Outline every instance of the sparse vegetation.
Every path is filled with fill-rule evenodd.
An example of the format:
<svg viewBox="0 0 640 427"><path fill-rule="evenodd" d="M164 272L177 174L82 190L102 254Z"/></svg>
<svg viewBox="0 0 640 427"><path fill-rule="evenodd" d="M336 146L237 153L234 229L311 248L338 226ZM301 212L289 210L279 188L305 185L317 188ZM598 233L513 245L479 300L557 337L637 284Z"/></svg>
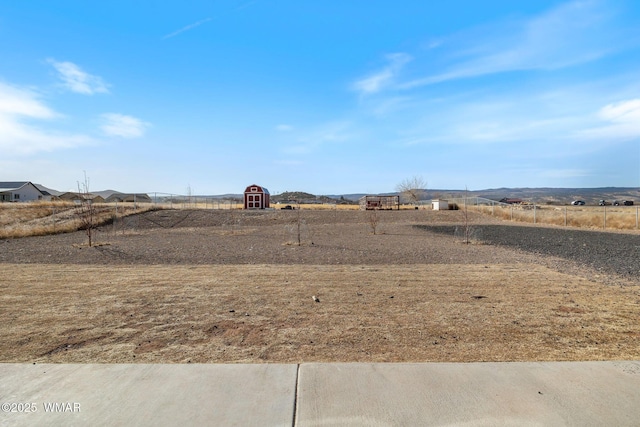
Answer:
<svg viewBox="0 0 640 427"><path fill-rule="evenodd" d="M9 238L53 234L63 232L76 231L78 228L77 220L74 213L75 204L67 202L33 202L31 203L4 203L0 204L0 238Z"/></svg>
<svg viewBox="0 0 640 427"><path fill-rule="evenodd" d="M112 235L105 246L84 247L82 233L0 242L3 268L13 274L0 276L0 312L5 313L0 346L0 362L99 363L166 363L171 362L234 363L364 362L567 360L637 359L640 354L638 319L638 277L632 235L553 229L536 243L524 232L540 233L538 228L491 225L488 217L468 211L468 224L481 225L486 237L496 236L537 252L517 250L503 244L461 245L451 240L451 228L463 223L463 211L380 211L386 232L373 239L367 232L368 220L365 212L299 210L302 219L313 227L315 245L282 245L283 225L298 233L295 211L233 212L242 218L235 236L226 232L231 211L194 209L150 212L135 217L140 227L135 236ZM615 251L581 250L595 234L604 235L614 250L626 245L625 256ZM555 251L553 258L539 252L536 245L550 242ZM448 231L437 234L418 225L440 223ZM301 242L306 244L305 227L301 226ZM576 258L556 259L570 252Z"/></svg>
<svg viewBox="0 0 640 427"><path fill-rule="evenodd" d="M93 202L89 189L89 180L85 172L83 184L78 183L78 194L81 198L79 204L76 209L76 214L79 220L80 224L79 228L85 231L88 239L88 246L92 247L92 239L94 231L97 225L97 209Z"/></svg>
<svg viewBox="0 0 640 427"><path fill-rule="evenodd" d="M291 245L295 245L299 246L303 245L306 240L309 244L313 245L313 238L310 226L303 217L300 204L296 204L294 210L294 218L293 222L285 227L289 235L293 236L293 240L289 240L284 244Z"/></svg>
<svg viewBox="0 0 640 427"><path fill-rule="evenodd" d="M302 222L300 206L301 205L297 204L296 210L295 231L297 241L297 245L300 246L302 242L301 239L301 232Z"/></svg>
<svg viewBox="0 0 640 427"><path fill-rule="evenodd" d="M553 206L513 205L511 206L469 206L472 210L501 219L513 221L552 225L598 229L629 230L638 229L640 216L638 207L610 206Z"/></svg>
<svg viewBox="0 0 640 427"><path fill-rule="evenodd" d="M380 219L378 215L378 211L375 209L373 210L367 211L369 228L370 226L372 233L372 234L376 235Z"/></svg>
<svg viewBox="0 0 640 427"><path fill-rule="evenodd" d="M530 264L485 265L325 266L312 265L124 266L85 266L80 270L74 265L11 264L13 277L0 276L0 309L5 316L0 343L0 362L8 363L178 363L238 363L365 362L450 362L638 359L639 346L637 287L609 286ZM312 294L322 301L315 304ZM57 297L52 304L52 289Z"/></svg>
<svg viewBox="0 0 640 427"><path fill-rule="evenodd" d="M77 213L78 208L76 204L69 202L54 201L54 202L6 203L0 204L0 238L15 238L73 232L83 229L83 225ZM137 209L131 204L121 204L117 205L117 214L115 204L94 204L95 213L94 220L94 227L102 226L131 215L157 209L153 204L137 204Z"/></svg>
<svg viewBox="0 0 640 427"><path fill-rule="evenodd" d="M463 243L465 244L469 244L470 242L470 230L468 214L468 205L467 200L468 202L467 192L467 188L465 188L464 199L464 209L463 214L464 212L463 236L464 234Z"/></svg>

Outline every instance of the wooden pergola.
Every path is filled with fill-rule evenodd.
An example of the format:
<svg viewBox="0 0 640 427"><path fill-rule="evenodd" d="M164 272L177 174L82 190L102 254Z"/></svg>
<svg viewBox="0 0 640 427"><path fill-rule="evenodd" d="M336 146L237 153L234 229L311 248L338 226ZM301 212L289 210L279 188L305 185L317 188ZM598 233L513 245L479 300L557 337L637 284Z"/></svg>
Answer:
<svg viewBox="0 0 640 427"><path fill-rule="evenodd" d="M398 195L367 195L359 199L359 205L361 210L391 210L395 209L399 210L400 204Z"/></svg>

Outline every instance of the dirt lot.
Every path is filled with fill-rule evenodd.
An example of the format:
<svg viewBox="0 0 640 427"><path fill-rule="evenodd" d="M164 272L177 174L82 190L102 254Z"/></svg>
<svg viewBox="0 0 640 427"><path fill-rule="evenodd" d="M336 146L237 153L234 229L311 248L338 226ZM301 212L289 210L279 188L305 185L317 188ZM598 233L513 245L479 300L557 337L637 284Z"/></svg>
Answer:
<svg viewBox="0 0 640 427"><path fill-rule="evenodd" d="M103 228L97 237L102 246L88 248L83 233L5 240L0 240L0 320L0 362L175 362L179 363L228 362L390 361L495 361L640 359L640 283L637 276L611 273L583 257L553 256L528 251L526 241L518 248L478 241L466 246L452 233L433 232L415 225L448 226L464 223L462 212L403 211L378 213L375 236L369 214L362 212L241 212L175 210L150 212L131 219L127 229ZM477 231L500 223L474 215L470 222ZM579 237L571 236L571 245L591 243L595 236L586 231ZM630 250L637 250L637 235L629 235ZM513 232L507 225L502 233Z"/></svg>

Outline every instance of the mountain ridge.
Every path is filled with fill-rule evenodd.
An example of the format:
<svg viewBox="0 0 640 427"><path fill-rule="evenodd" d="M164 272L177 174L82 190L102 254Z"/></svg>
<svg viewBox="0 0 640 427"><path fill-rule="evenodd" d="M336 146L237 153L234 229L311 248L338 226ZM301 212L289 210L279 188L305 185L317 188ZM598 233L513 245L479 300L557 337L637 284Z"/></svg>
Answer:
<svg viewBox="0 0 640 427"><path fill-rule="evenodd" d="M586 187L582 188L560 187L505 187L476 190L430 189L422 190L423 200L468 197L479 197L498 201L504 198L517 198L527 201L540 204L567 204L574 200L583 200L590 204L597 204L599 200L634 200L640 204L640 189L636 187L608 187ZM327 203L343 201L355 202L365 195L398 195L398 192L373 193L353 193L317 195L302 191L289 191L279 194L272 194L271 198L273 202L282 201L297 200L312 201L320 203ZM218 195L190 195L194 198L223 199L239 199L243 197L242 193L227 193ZM107 196L116 193L129 194L125 192L109 189L110 190L90 191L94 194ZM65 192L49 188L39 184L34 184L39 188L47 191L51 194L57 196ZM174 195L174 197L188 197L185 195ZM153 196L157 192L145 193ZM170 194L164 193L163 196Z"/></svg>

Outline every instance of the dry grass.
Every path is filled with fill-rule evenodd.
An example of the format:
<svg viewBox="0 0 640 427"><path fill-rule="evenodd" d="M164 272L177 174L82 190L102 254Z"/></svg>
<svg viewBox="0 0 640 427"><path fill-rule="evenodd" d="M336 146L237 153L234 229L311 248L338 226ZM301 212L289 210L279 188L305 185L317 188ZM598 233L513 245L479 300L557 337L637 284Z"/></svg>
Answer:
<svg viewBox="0 0 640 427"><path fill-rule="evenodd" d="M4 203L0 204L0 238L8 238L52 234L60 232L68 232L78 230L77 217L75 213L76 205L68 202L33 202L31 203Z"/></svg>
<svg viewBox="0 0 640 427"><path fill-rule="evenodd" d="M0 238L13 238L63 233L76 231L82 226L78 211L78 205L67 202L36 202L32 203L0 203ZM118 204L116 210L116 204L95 204L98 215L95 221L97 225L109 223L121 218L151 210L157 208L151 204Z"/></svg>
<svg viewBox="0 0 640 427"><path fill-rule="evenodd" d="M0 307L2 330L0 337L0 362L81 362L127 363L172 362L366 362L604 360L640 358L640 290L637 286L615 287L556 272L542 266L530 264L512 265L300 266L253 265L235 266L101 266L4 264L0 278Z"/></svg>
<svg viewBox="0 0 640 427"><path fill-rule="evenodd" d="M534 213L533 206L510 206L506 207L472 206L470 210L493 216L501 219L532 223L598 229L625 230L633 230L638 229L638 207L621 207L569 206L563 207L537 206Z"/></svg>
<svg viewBox="0 0 640 427"><path fill-rule="evenodd" d="M10 226L16 223L22 223L45 217L50 216L57 212L63 212L75 207L74 203L64 202L34 202L30 203L0 203L0 227Z"/></svg>

